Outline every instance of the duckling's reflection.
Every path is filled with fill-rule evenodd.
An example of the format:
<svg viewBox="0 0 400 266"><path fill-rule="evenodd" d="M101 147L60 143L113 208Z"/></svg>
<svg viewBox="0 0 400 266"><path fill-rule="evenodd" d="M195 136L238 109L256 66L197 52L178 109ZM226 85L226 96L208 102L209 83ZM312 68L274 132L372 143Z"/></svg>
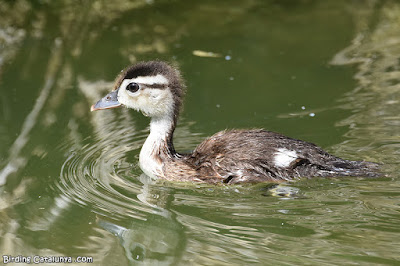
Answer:
<svg viewBox="0 0 400 266"><path fill-rule="evenodd" d="M120 245L123 247L126 257L131 264L158 265L176 265L180 260L182 256L182 252L185 248L186 244L183 226L176 218L176 215L164 207L169 205L173 199L172 194L156 186L152 186L155 182L143 174L139 178L143 184L141 191L136 197L144 204L150 206L154 210L152 214L148 214L145 221L141 220L132 220L131 224L125 227L117 224L106 219L98 217L97 224L104 229L118 237Z"/></svg>

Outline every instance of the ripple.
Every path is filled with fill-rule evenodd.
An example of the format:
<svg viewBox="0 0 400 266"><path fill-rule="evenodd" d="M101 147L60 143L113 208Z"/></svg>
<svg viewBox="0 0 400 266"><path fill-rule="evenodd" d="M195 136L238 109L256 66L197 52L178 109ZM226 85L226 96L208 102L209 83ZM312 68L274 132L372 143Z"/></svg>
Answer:
<svg viewBox="0 0 400 266"><path fill-rule="evenodd" d="M72 121L70 137L67 145L60 144L59 146L75 147L67 155L60 172L60 177L56 182L55 186L65 196L83 206L89 206L93 212L113 219L133 218L146 221L148 213L166 216L171 215L163 208L165 204L164 195L169 195L164 191L173 189L157 185L152 186L153 182L143 174L138 165L138 160L140 149L148 133L148 130L136 130L135 124L128 110L122 110L122 112L102 112L94 113L91 121L94 128L94 136L83 140L76 132L82 126ZM186 149L194 146L202 137L195 134L189 134L189 126L194 123L184 121L176 131L177 147Z"/></svg>
<svg viewBox="0 0 400 266"><path fill-rule="evenodd" d="M84 141L87 143L70 152L62 166L59 180L57 181L56 186L63 194L81 205L90 205L93 211L104 216L117 218L130 217L143 220L145 218L145 214L154 211L152 206L143 204L137 197L143 191L143 184L138 180L137 175L140 171L136 164L129 163L127 160L136 162L137 158L143 138L143 134L137 132L131 125L127 126L128 121L115 121L111 115L94 118L98 125L102 124L107 126L97 128L95 139L88 139Z"/></svg>

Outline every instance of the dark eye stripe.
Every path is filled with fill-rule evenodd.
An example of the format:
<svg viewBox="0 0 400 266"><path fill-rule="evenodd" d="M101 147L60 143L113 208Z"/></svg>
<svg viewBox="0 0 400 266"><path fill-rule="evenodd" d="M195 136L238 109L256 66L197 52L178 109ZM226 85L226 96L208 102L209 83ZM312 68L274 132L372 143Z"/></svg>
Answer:
<svg viewBox="0 0 400 266"><path fill-rule="evenodd" d="M141 85L148 88L153 88L164 89L168 87L167 84L146 84L140 83L140 85Z"/></svg>

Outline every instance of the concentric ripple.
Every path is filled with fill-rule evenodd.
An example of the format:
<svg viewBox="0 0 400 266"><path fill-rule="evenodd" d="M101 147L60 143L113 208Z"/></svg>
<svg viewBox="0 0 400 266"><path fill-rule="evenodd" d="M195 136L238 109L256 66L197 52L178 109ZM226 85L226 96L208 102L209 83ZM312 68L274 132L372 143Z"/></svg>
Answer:
<svg viewBox="0 0 400 266"><path fill-rule="evenodd" d="M86 144L78 146L75 150L70 152L61 169L60 178L56 186L65 195L76 202L82 205L90 205L92 210L97 213L110 217L133 217L139 219L144 219L144 214L153 211L151 205L147 205L138 200L138 195L141 194L144 186L138 179L136 173L141 174L140 170L137 165L137 156L144 138L144 133L136 132L132 125L127 126L128 121L121 120L116 122L106 116L95 120L95 124L102 124L107 126L98 127L99 130L95 133L96 139L85 139Z"/></svg>
<svg viewBox="0 0 400 266"><path fill-rule="evenodd" d="M81 205L90 206L91 210L104 216L118 219L126 217L144 220L149 213L165 215L162 204L163 200L152 203L154 199L164 198L166 188L155 186L149 187L153 182L143 174L138 165L140 148L148 134L148 129L139 131L135 129L135 124L128 112L122 112L122 117L115 117L117 113L107 112L94 113L92 124L94 128L93 136L82 141L77 132L71 132L70 137L75 143L68 143L67 147L74 147L74 150L69 152L62 166L59 180L57 181L56 186L62 194ZM195 134L188 134L188 128L191 122L182 123L175 135L179 141L177 147L183 150L190 148L202 138ZM78 126L71 127L78 128Z"/></svg>

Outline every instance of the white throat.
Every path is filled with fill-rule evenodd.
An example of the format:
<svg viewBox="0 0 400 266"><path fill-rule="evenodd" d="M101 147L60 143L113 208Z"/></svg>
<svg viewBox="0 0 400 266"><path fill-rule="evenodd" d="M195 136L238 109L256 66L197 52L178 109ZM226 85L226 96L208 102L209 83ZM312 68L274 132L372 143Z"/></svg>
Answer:
<svg viewBox="0 0 400 266"><path fill-rule="evenodd" d="M140 167L145 174L151 178L155 179L163 175L163 162L158 159L155 155L163 152L163 149L166 149L167 145L167 140L168 134L170 134L174 123L171 116L166 116L159 118L152 118L150 124L150 133L142 147L139 157L139 163Z"/></svg>

